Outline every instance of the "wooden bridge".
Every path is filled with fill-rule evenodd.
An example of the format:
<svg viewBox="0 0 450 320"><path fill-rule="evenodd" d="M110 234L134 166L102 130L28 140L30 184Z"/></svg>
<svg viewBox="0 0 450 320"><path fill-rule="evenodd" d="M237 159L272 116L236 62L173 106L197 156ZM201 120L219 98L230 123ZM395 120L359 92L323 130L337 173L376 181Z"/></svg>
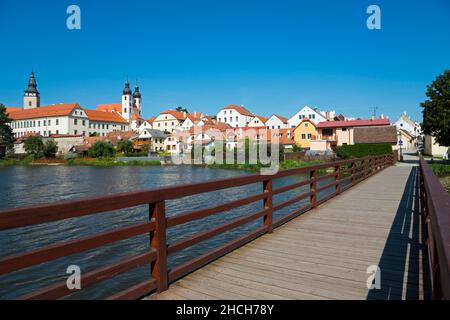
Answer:
<svg viewBox="0 0 450 320"><path fill-rule="evenodd" d="M0 258L0 275L146 233L150 234L149 252L85 273L82 277L83 289L139 266L149 265L149 279L113 295L109 299L297 299L450 299L449 198L424 161L418 165L393 165L392 156L386 155L330 163L304 168L281 171L273 176L250 175L222 180L48 205L0 211L0 230L15 228L93 214L150 203L150 220L144 223ZM262 182L263 192L216 206L172 216L166 216L166 200L245 185ZM236 218L223 224L169 243L166 239L167 229L258 201L263 201L263 208L255 213ZM262 219L262 226L170 269L167 262L171 254L258 219ZM59 282L17 298L24 299L54 299L72 294L64 282ZM310 179L273 189L273 180L309 172ZM273 203L273 196L307 186L307 190L282 203ZM273 212L302 203L306 198L307 202L286 215L274 220ZM376 270L380 278L375 277L374 288L369 291L367 278Z"/></svg>

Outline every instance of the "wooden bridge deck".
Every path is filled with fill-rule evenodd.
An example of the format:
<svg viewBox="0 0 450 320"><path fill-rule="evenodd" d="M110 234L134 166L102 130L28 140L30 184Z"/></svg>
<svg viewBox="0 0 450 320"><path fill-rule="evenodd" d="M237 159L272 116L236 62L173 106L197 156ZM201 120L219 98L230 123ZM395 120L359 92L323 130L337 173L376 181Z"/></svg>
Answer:
<svg viewBox="0 0 450 320"><path fill-rule="evenodd" d="M419 207L417 166L394 166L386 169L331 200L267 234L224 256L170 285L168 290L160 294L155 294L145 299L421 299L429 297L427 263L422 242L423 230ZM381 290L368 290L366 284L368 276L367 268L372 265L378 265L381 271Z"/></svg>

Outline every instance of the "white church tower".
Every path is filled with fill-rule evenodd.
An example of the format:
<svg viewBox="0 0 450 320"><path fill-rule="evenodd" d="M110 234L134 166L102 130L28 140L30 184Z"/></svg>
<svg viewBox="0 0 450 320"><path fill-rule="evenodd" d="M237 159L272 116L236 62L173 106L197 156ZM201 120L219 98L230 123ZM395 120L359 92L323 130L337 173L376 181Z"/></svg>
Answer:
<svg viewBox="0 0 450 320"><path fill-rule="evenodd" d="M28 83L28 87L27 88L24 92L24 109L29 109L36 108L40 107L40 95L37 89L37 85L36 80L34 74L34 72L31 72Z"/></svg>
<svg viewBox="0 0 450 320"><path fill-rule="evenodd" d="M122 114L123 118L129 121L131 119L132 115L133 103L133 99L132 92L130 88L130 85L127 78L125 85L125 86L123 90L122 99Z"/></svg>
<svg viewBox="0 0 450 320"><path fill-rule="evenodd" d="M134 90L133 96L134 102L133 106L137 109L133 110L136 115L141 116L142 105L142 101L141 94L139 91L139 88L137 84L136 83Z"/></svg>

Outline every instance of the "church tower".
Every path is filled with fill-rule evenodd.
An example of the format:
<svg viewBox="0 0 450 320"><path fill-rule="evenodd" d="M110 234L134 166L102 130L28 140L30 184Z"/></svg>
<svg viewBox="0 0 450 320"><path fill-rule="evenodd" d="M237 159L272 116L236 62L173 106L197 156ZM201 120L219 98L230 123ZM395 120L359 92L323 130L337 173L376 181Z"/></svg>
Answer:
<svg viewBox="0 0 450 320"><path fill-rule="evenodd" d="M28 86L26 90L24 92L24 109L29 109L36 108L40 107L40 95L37 89L37 85L36 80L34 74L34 72L31 72L28 82Z"/></svg>
<svg viewBox="0 0 450 320"><path fill-rule="evenodd" d="M133 96L134 102L135 108L136 106L136 111L135 113L140 116L141 116L142 101L141 94L139 91L139 88L137 84L136 83L134 90Z"/></svg>
<svg viewBox="0 0 450 320"><path fill-rule="evenodd" d="M132 116L133 100L132 92L130 88L130 85L127 78L125 85L125 86L123 90L122 99L122 117L127 120L130 120L131 116Z"/></svg>

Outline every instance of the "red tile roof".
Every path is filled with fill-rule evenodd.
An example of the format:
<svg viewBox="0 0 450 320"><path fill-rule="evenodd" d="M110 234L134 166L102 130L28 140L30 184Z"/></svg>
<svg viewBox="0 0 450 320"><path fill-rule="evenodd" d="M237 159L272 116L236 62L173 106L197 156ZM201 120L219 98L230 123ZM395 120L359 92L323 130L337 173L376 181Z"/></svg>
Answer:
<svg viewBox="0 0 450 320"><path fill-rule="evenodd" d="M272 115L276 117L279 119L284 123L287 123L288 122L288 118L275 114Z"/></svg>
<svg viewBox="0 0 450 320"><path fill-rule="evenodd" d="M360 120L356 120L334 121L330 121L320 122L317 126L317 128L329 128L350 127L371 126L390 125L390 123L389 119L377 119L373 120L369 119L358 119Z"/></svg>
<svg viewBox="0 0 450 320"><path fill-rule="evenodd" d="M268 118L262 116L256 115L255 114L255 118L257 118L262 122L265 124L268 120Z"/></svg>
<svg viewBox="0 0 450 320"><path fill-rule="evenodd" d="M65 116L70 114L75 108L80 109L82 108L76 103L62 103L58 104L46 106L42 106L37 108L27 109L8 108L7 111L9 113L9 117L14 120L18 120L48 117Z"/></svg>
<svg viewBox="0 0 450 320"><path fill-rule="evenodd" d="M153 117L147 120L146 121L150 124L152 124L156 118L157 117Z"/></svg>
<svg viewBox="0 0 450 320"><path fill-rule="evenodd" d="M113 123L127 123L127 121L121 116L118 113L114 112L103 111L91 110L85 110L86 113L89 119L89 120L94 121L115 122Z"/></svg>
<svg viewBox="0 0 450 320"><path fill-rule="evenodd" d="M122 109L122 104L120 103L116 103L112 104L101 104L96 107L96 110L101 111L106 111L111 112L113 111L121 113Z"/></svg>
<svg viewBox="0 0 450 320"><path fill-rule="evenodd" d="M143 118L137 114L133 114L132 118L130 119L135 120L143 120Z"/></svg>
<svg viewBox="0 0 450 320"><path fill-rule="evenodd" d="M241 106L231 105L229 105L223 108L223 109L227 110L228 109L233 109L237 111L239 113L246 116L255 116L252 113L243 107Z"/></svg>
<svg viewBox="0 0 450 320"><path fill-rule="evenodd" d="M165 114L169 114L176 118L178 120L185 120L187 118L187 114L186 113L174 110L166 110L162 112L161 111L160 115Z"/></svg>

